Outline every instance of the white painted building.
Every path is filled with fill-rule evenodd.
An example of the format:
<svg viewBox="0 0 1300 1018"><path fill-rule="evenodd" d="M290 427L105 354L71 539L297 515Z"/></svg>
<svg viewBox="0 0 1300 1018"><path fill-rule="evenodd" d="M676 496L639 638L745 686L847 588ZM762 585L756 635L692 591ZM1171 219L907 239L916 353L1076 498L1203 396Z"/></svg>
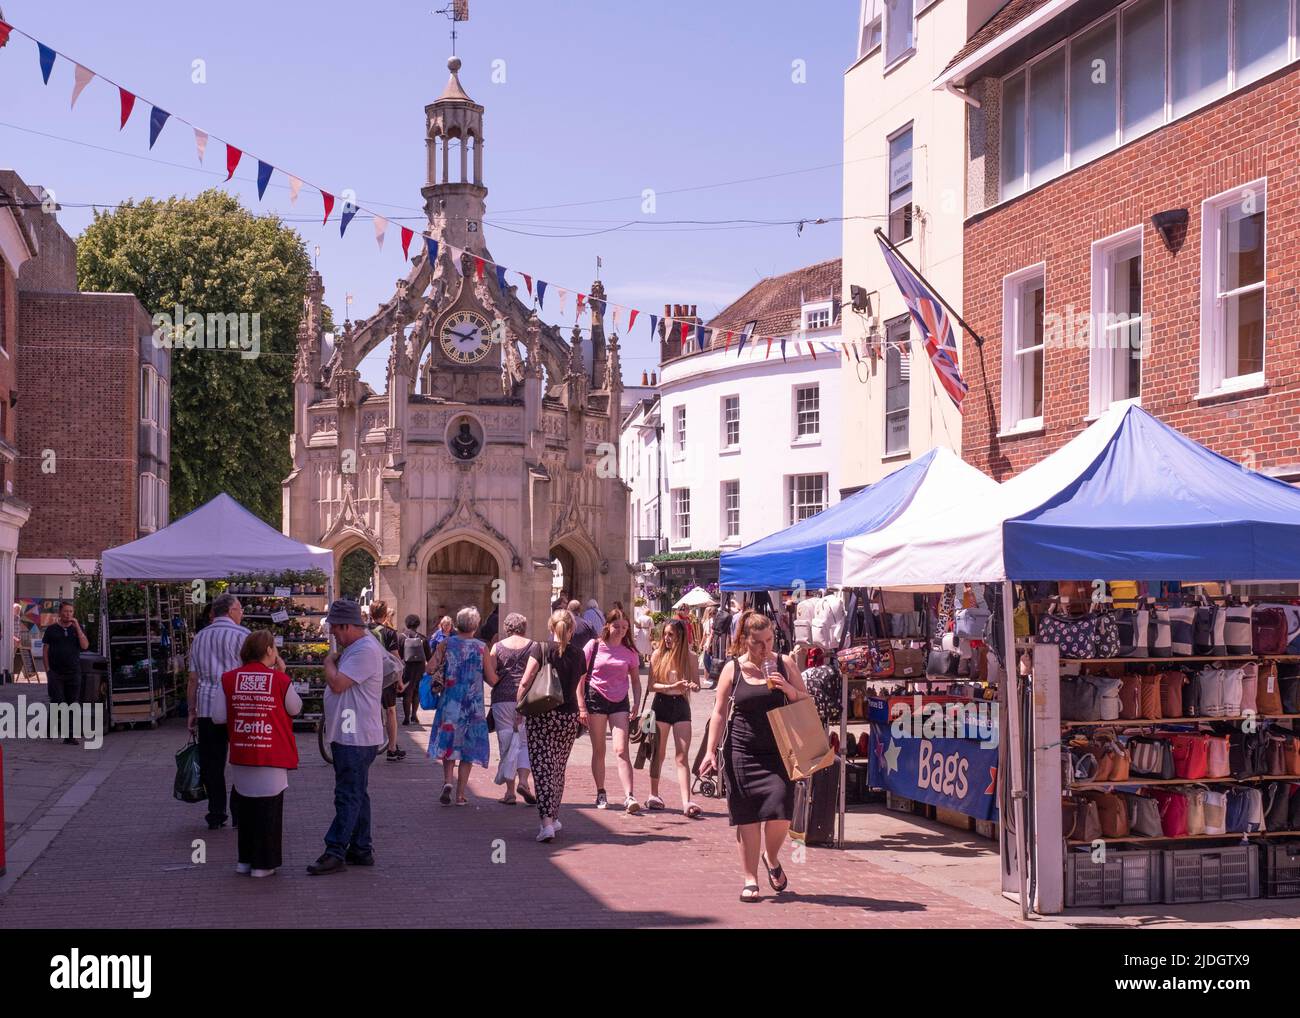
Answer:
<svg viewBox="0 0 1300 1018"><path fill-rule="evenodd" d="M647 391L623 418L620 434L620 466L622 479L630 490L628 501L628 562L633 564L644 563L651 555L667 550L660 538L667 519L661 496L665 479L661 457L659 399L657 392Z"/></svg>
<svg viewBox="0 0 1300 1018"><path fill-rule="evenodd" d="M840 265L838 258L761 281L706 325L713 335L707 350L683 353L680 341L671 336L663 342L657 415L662 423L663 473L662 531L668 553L731 550L786 528L839 500L841 392ZM782 356L781 337L789 337Z"/></svg>
<svg viewBox="0 0 1300 1018"><path fill-rule="evenodd" d="M844 441L840 447L843 488L851 491L878 480L939 444L961 452L961 416L941 387L884 261L874 231L878 226L954 308L961 312L965 193L964 100L956 94L935 89L935 81L974 31L1000 10L1004 0L862 0L855 38L857 58L845 73L843 279L846 340L872 350L868 358L843 365ZM853 312L852 287L857 285L870 300L870 313Z"/></svg>

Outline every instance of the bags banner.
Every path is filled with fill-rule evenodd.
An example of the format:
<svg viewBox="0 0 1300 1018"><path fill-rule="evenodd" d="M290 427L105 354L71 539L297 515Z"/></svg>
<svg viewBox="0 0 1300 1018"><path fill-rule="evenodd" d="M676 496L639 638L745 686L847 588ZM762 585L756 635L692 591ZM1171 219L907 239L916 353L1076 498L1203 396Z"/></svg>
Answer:
<svg viewBox="0 0 1300 1018"><path fill-rule="evenodd" d="M876 709L870 722L869 785L903 797L954 810L981 820L996 820L998 815L996 794L998 759L996 728L991 739L987 731L977 732L974 725L949 726L942 737L926 737L919 722L914 726L911 721L891 723L883 716L886 712Z"/></svg>

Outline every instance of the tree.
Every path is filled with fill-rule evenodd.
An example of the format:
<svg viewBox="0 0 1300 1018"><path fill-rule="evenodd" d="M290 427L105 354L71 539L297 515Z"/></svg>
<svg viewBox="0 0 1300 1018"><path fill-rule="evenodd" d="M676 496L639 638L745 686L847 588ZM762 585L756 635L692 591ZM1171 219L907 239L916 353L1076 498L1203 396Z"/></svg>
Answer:
<svg viewBox="0 0 1300 1018"><path fill-rule="evenodd" d="M195 197L123 203L114 211L99 213L78 240L78 277L82 290L135 293L149 315L195 312L202 315L244 313L259 315L258 356L248 359L236 351L185 347L171 349L171 518L180 517L224 490L270 524L280 526L282 481L292 468L289 449L293 410L293 358L310 264L301 236L274 217L254 215L229 194L212 188Z"/></svg>
<svg viewBox="0 0 1300 1018"><path fill-rule="evenodd" d="M355 548L342 559L340 571L340 596L358 599L363 589L372 584L375 564L374 558L363 548Z"/></svg>

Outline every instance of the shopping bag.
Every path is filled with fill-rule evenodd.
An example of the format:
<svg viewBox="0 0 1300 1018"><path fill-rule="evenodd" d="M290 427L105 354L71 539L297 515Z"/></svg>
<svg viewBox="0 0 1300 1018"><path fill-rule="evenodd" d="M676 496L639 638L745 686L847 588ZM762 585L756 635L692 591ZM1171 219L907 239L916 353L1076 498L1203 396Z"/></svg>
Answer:
<svg viewBox="0 0 1300 1018"><path fill-rule="evenodd" d="M184 802L194 803L207 801L208 796L202 780L199 759L199 748L197 742L192 739L189 743L175 755L176 767L173 794L175 798Z"/></svg>
<svg viewBox="0 0 1300 1018"><path fill-rule="evenodd" d="M434 689L435 678L427 673L421 676L418 690L420 707L425 710L436 710L440 700L440 693Z"/></svg>
<svg viewBox="0 0 1300 1018"><path fill-rule="evenodd" d="M813 700L807 697L771 710L766 714L788 775L792 781L802 780L833 763L835 758Z"/></svg>
<svg viewBox="0 0 1300 1018"><path fill-rule="evenodd" d="M519 762L526 749L526 730L522 727L512 730L508 746L502 755L499 764L494 780L495 784L502 785L515 777L519 768Z"/></svg>

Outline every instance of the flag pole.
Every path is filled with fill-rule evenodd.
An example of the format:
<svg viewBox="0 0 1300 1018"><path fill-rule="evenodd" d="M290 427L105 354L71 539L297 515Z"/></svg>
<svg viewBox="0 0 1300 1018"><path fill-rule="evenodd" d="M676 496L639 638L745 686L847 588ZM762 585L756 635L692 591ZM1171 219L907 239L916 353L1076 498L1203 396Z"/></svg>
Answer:
<svg viewBox="0 0 1300 1018"><path fill-rule="evenodd" d="M935 296L943 306L972 338L978 347L983 347L984 339L969 326L961 316L943 297L937 288L926 279L908 260L888 238L878 225L873 232L889 249Z"/></svg>

